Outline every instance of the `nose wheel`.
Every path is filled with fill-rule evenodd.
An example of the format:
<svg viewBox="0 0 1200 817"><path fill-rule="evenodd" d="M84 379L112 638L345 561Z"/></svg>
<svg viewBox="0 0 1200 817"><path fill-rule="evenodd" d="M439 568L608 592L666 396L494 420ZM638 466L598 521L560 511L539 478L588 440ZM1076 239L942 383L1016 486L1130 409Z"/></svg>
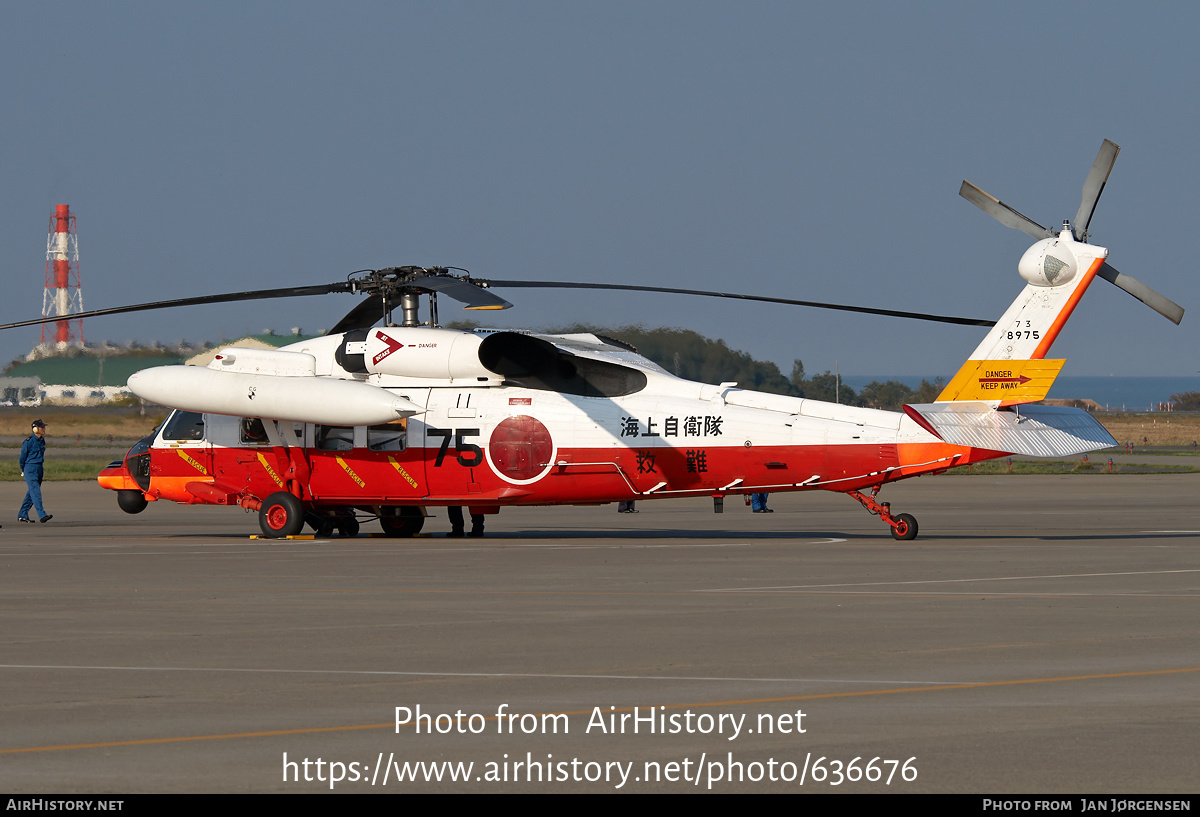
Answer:
<svg viewBox="0 0 1200 817"><path fill-rule="evenodd" d="M887 524L891 527L891 534L894 539L901 541L915 540L918 532L918 522L912 515L905 513L893 515L890 510L890 503L880 503L875 499L881 486L875 486L869 496L857 491L848 491L848 495L860 502L869 512L880 517Z"/></svg>
<svg viewBox="0 0 1200 817"><path fill-rule="evenodd" d="M259 511L261 531L267 538L286 538L300 533L305 522L303 503L289 492L281 491L272 494L263 501Z"/></svg>

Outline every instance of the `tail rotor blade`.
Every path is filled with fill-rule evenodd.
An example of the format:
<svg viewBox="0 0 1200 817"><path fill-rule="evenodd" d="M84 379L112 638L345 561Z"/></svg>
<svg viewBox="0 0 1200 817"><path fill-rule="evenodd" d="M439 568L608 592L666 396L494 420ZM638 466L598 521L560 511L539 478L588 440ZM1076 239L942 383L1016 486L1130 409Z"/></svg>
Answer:
<svg viewBox="0 0 1200 817"><path fill-rule="evenodd" d="M1184 314L1184 308L1157 292L1133 277L1121 273L1105 261L1097 275L1117 286L1173 322L1178 326Z"/></svg>
<svg viewBox="0 0 1200 817"><path fill-rule="evenodd" d="M1116 159L1120 151L1120 147L1106 138L1084 183L1081 204L1074 221L1074 236L1077 241L1084 241L1098 200L1103 191Z"/></svg>
<svg viewBox="0 0 1200 817"><path fill-rule="evenodd" d="M976 186L965 180L960 189L961 196L1008 227L1022 231L1039 240L1054 236L1050 230L1040 225Z"/></svg>

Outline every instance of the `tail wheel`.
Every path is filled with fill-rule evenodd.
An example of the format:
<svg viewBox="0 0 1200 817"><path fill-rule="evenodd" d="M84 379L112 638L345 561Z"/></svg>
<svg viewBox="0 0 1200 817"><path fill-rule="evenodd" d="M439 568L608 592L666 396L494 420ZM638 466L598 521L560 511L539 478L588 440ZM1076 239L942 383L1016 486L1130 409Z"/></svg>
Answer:
<svg viewBox="0 0 1200 817"><path fill-rule="evenodd" d="M892 535L895 540L911 540L916 538L918 531L918 525L916 519L910 514L905 513L894 516L894 525L892 529Z"/></svg>
<svg viewBox="0 0 1200 817"><path fill-rule="evenodd" d="M406 507L398 508L398 515L380 514L379 521L385 535L391 537L411 537L419 533L423 526L425 518L417 507Z"/></svg>
<svg viewBox="0 0 1200 817"><path fill-rule="evenodd" d="M266 537L280 538L299 534L303 528L305 517L303 505L300 500L290 493L281 491L272 494L263 502L259 512L261 529Z"/></svg>

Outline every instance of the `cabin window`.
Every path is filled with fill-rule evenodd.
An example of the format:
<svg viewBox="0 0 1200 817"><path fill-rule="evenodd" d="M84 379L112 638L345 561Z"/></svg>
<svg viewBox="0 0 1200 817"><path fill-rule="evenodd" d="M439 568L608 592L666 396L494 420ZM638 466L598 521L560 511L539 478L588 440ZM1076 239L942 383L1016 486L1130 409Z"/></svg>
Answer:
<svg viewBox="0 0 1200 817"><path fill-rule="evenodd" d="M241 418L240 423L240 442L244 444L268 444L268 439L267 434L262 421L260 418Z"/></svg>
<svg viewBox="0 0 1200 817"><path fill-rule="evenodd" d="M372 451L404 451L406 447L406 419L395 422L381 425L367 426L367 448Z"/></svg>
<svg viewBox="0 0 1200 817"><path fill-rule="evenodd" d="M348 451L354 448L354 427L324 426L319 424L316 428L316 446L317 450L336 451Z"/></svg>
<svg viewBox="0 0 1200 817"><path fill-rule="evenodd" d="M202 413L194 412L174 411L166 422L162 434L163 440L178 441L204 440L204 422Z"/></svg>

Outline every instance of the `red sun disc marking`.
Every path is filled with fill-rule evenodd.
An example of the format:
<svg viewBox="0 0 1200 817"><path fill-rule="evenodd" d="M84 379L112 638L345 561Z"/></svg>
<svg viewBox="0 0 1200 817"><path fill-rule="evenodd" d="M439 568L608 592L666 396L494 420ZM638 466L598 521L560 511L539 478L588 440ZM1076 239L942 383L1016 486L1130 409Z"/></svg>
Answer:
<svg viewBox="0 0 1200 817"><path fill-rule="evenodd" d="M520 481L530 480L542 473L553 454L553 443L548 429L536 418L521 415L508 418L496 426L491 435L489 443L489 453L493 464L498 473L511 480Z"/></svg>

